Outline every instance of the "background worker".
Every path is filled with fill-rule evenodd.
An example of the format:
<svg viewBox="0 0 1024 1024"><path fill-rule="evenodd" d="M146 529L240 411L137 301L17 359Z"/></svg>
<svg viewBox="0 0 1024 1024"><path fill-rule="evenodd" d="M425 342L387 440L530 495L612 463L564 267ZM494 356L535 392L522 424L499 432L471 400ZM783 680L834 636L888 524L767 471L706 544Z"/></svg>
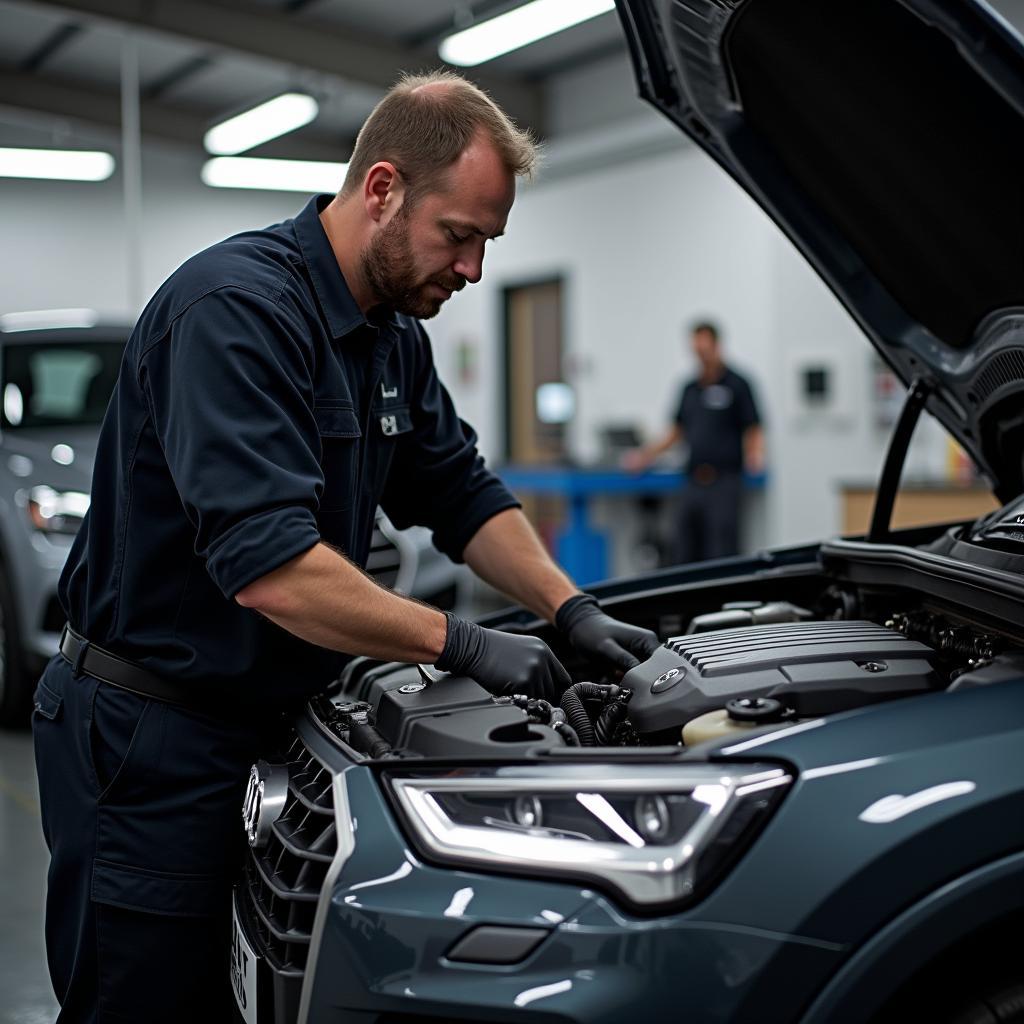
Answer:
<svg viewBox="0 0 1024 1024"><path fill-rule="evenodd" d="M294 219L221 242L186 262L156 291L132 334L99 441L90 506L61 579L60 596L69 626L38 687L33 718L44 830L51 853L45 937L61 1022L224 1022L232 1018L228 981L231 890L240 851L239 809L250 764L268 749L281 711L328 686L351 654L429 664L474 678L493 693L524 692L556 699L570 678L543 641L480 627L380 587L363 572L378 503L398 526L428 525L438 547L560 629L582 654L626 670L658 646L654 634L610 619L553 564L506 488L486 468L438 376L420 319L434 316L453 293L480 279L486 243L504 232L518 177L534 166L534 146L483 93L456 75L404 79L383 98L359 134L341 193L314 198Z"/></svg>
<svg viewBox="0 0 1024 1024"><path fill-rule="evenodd" d="M648 467L659 455L682 442L687 444L686 483L679 502L675 557L679 564L734 555L739 551L739 519L743 471L757 475L764 469L764 439L760 416L749 382L723 362L719 328L713 323L701 320L690 328L690 343L700 368L697 376L683 385L671 426L660 439L626 454L623 465L635 472Z"/></svg>

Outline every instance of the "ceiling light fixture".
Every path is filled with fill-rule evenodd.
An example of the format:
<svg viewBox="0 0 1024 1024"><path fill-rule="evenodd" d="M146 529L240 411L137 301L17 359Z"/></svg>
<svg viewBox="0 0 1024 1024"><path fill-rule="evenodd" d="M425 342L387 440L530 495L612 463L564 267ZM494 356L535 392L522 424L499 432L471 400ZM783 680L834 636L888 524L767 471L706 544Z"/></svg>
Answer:
<svg viewBox="0 0 1024 1024"><path fill-rule="evenodd" d="M308 193L338 192L344 180L348 164L331 162L242 157L217 157L206 161L201 172L202 181L211 187L292 191Z"/></svg>
<svg viewBox="0 0 1024 1024"><path fill-rule="evenodd" d="M283 94L228 119L207 131L203 141L207 152L217 155L235 155L300 128L314 120L318 113L318 102L310 95L292 92Z"/></svg>
<svg viewBox="0 0 1024 1024"><path fill-rule="evenodd" d="M464 67L475 66L591 19L614 9L614 0L533 0L522 6L453 34L442 40L439 47L439 56L448 63Z"/></svg>
<svg viewBox="0 0 1024 1024"><path fill-rule="evenodd" d="M87 308L63 308L10 312L0 316L0 331L7 333L32 330L75 328L90 328L98 323L99 317L96 310Z"/></svg>
<svg viewBox="0 0 1024 1024"><path fill-rule="evenodd" d="M109 153L98 151L15 148L0 148L0 177L97 182L105 180L111 176L115 167L114 157Z"/></svg>

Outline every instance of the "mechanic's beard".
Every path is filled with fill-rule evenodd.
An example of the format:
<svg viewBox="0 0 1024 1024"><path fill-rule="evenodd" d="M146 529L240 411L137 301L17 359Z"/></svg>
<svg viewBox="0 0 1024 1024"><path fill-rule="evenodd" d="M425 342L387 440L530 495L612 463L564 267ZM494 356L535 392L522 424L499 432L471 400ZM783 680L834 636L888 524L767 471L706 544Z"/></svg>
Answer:
<svg viewBox="0 0 1024 1024"><path fill-rule="evenodd" d="M399 313L419 319L428 319L436 316L445 300L427 292L429 284L436 283L453 292L464 288L465 278L438 277L425 281L417 280L414 258L408 236L407 216L403 207L371 240L361 255L363 276L381 303Z"/></svg>

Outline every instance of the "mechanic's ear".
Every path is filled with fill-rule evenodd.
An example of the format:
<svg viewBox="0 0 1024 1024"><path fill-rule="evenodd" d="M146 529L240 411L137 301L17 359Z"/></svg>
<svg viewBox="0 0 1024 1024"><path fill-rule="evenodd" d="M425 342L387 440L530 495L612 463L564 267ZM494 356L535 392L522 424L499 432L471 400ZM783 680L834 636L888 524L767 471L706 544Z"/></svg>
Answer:
<svg viewBox="0 0 1024 1024"><path fill-rule="evenodd" d="M404 194L404 184L400 175L394 165L387 161L379 161L373 165L367 173L363 190L364 206L369 217L373 220L379 222L387 212L397 210L401 205Z"/></svg>

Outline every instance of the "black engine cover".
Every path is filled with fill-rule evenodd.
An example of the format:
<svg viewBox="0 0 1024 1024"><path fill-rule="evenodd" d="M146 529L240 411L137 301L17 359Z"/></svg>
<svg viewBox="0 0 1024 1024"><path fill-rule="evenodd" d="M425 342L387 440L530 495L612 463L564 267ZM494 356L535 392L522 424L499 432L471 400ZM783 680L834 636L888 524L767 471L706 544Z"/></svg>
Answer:
<svg viewBox="0 0 1024 1024"><path fill-rule="evenodd" d="M628 672L621 683L634 692L629 705L629 719L640 734L654 733L680 726L703 713L724 707L729 700L742 697L773 697L800 716L814 716L937 689L943 682L934 667L935 653L931 648L887 628L865 621L822 621L778 624L708 632L671 638L646 662Z"/></svg>

